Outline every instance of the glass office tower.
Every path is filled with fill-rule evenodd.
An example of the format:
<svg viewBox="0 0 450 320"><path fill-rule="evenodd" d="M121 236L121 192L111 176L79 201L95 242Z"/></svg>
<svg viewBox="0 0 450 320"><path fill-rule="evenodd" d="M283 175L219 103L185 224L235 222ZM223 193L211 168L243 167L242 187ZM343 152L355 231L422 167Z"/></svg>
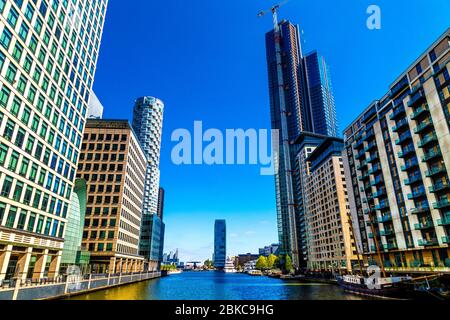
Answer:
<svg viewBox="0 0 450 320"><path fill-rule="evenodd" d="M296 182L298 178L295 169L295 158L298 151L294 143L302 132L318 133L329 136L337 136L337 129L333 94L328 69L324 59L314 52L305 57L303 57L298 27L287 21L280 21L278 32L273 30L266 34L266 53L268 68L270 104L272 129L277 129L280 133L280 147L276 152L279 156L279 169L275 176L278 228L280 247L280 254L289 254L292 258L294 265L297 269L306 266L304 254L305 239L304 228L304 216L297 199L302 199L303 186Z"/></svg>
<svg viewBox="0 0 450 320"><path fill-rule="evenodd" d="M18 1L0 0L0 138L0 281L15 278L52 278L58 276L65 232L84 126L98 58L107 4L108 0L48 0L24 0Z"/></svg>
<svg viewBox="0 0 450 320"><path fill-rule="evenodd" d="M215 220L214 239L214 267L218 269L222 269L225 267L226 259L226 220Z"/></svg>

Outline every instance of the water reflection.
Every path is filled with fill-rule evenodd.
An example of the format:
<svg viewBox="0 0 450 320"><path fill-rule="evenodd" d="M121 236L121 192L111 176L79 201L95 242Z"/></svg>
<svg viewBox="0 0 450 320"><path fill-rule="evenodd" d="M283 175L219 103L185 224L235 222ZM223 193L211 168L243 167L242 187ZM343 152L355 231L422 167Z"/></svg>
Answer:
<svg viewBox="0 0 450 320"><path fill-rule="evenodd" d="M337 286L320 284L304 284L285 282L281 280L264 277L253 277L243 274L227 274L219 272L184 272L184 273L167 277L91 293L85 295L73 297L70 299L80 300L360 300L360 297L346 293Z"/></svg>

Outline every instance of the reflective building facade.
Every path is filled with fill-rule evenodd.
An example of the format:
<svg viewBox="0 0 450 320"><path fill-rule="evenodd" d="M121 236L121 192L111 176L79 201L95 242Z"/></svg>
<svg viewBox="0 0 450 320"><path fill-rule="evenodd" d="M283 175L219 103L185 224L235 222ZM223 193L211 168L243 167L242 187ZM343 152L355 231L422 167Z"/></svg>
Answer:
<svg viewBox="0 0 450 320"><path fill-rule="evenodd" d="M215 268L219 269L223 269L225 267L226 259L226 220L215 220L214 237L214 256L213 260Z"/></svg>
<svg viewBox="0 0 450 320"><path fill-rule="evenodd" d="M106 12L107 0L41 1L22 1L0 0L0 138L0 281L15 278L53 278L58 276L75 176L90 95L92 89Z"/></svg>
<svg viewBox="0 0 450 320"><path fill-rule="evenodd" d="M305 266L302 247L304 247L304 217L299 209L300 205L297 201L302 198L303 186L295 182L295 158L298 150L293 144L302 132L314 132L330 136L337 136L337 130L334 101L329 73L324 59L314 52L305 57L303 55L298 27L287 21L280 21L279 26L279 31L273 30L266 34L266 53L268 69L270 103L272 128L280 131L280 144L279 149L275 150L279 157L278 161L279 169L275 176L278 228L280 247L280 254L287 254L291 255L295 268Z"/></svg>

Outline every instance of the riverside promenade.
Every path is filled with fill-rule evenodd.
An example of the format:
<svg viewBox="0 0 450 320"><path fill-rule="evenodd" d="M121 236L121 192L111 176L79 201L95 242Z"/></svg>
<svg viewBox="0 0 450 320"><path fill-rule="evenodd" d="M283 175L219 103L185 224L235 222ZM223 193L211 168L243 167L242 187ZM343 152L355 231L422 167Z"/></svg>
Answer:
<svg viewBox="0 0 450 320"><path fill-rule="evenodd" d="M85 294L99 290L102 290L123 285L145 281L161 277L161 272L144 272L142 273L92 274L80 276L63 276L53 279L27 280L11 280L6 283L4 282L0 287L0 300L44 300L66 298L74 295Z"/></svg>

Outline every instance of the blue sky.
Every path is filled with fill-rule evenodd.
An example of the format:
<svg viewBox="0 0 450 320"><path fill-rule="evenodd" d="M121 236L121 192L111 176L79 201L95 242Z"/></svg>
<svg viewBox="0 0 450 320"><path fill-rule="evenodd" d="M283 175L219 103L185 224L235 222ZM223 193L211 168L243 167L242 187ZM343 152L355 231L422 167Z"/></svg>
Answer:
<svg viewBox="0 0 450 320"><path fill-rule="evenodd" d="M227 219L228 237L228 254L255 252L260 247L277 241L276 215L273 177L260 176L258 166L176 166L172 164L170 154L175 143L170 141L172 131L178 128L192 129L194 120L202 120L204 128L232 128L270 128L270 119L265 56L264 34L271 29L271 17L257 18L258 11L271 7L276 1L262 0L130 0L125 4L120 1L110 1L94 88L105 107L104 118L131 119L134 100L143 95L155 96L165 101L165 108L161 163L161 184L166 190L165 216L166 228L166 251L180 249L181 258L203 260L211 256L213 249L213 228L215 218ZM316 49L325 56L330 67L336 102L341 131L372 101L382 96L397 76L409 66L449 25L450 2L446 0L384 0L314 1L292 0L281 9L280 17L299 24L304 33L302 48L307 52ZM379 5L382 11L382 29L374 31L366 29L366 9L371 4Z"/></svg>

